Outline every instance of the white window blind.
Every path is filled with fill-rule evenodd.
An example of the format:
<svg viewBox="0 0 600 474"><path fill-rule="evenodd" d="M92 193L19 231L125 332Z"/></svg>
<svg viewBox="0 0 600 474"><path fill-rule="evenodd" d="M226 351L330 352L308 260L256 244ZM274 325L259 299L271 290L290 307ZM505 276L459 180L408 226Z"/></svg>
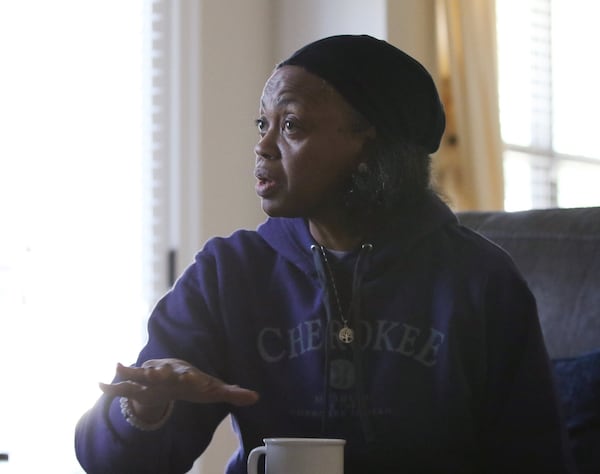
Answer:
<svg viewBox="0 0 600 474"><path fill-rule="evenodd" d="M501 124L505 150L506 208L510 210L551 207L570 207L600 205L600 146L597 138L597 119L593 114L600 106L600 68L595 58L594 45L600 43L600 34L595 23L600 16L600 3L586 0L522 0L518 1L497 1L497 19Z"/></svg>
<svg viewBox="0 0 600 474"><path fill-rule="evenodd" d="M144 264L145 286L148 301L154 302L165 292L171 282L175 264L175 249L171 247L171 239L172 227L169 218L173 204L172 188L170 180L173 171L170 162L171 130L170 126L171 100L171 78L172 56L170 52L172 46L170 2L162 0L151 0L146 2L149 20L146 24L150 30L145 43L146 74L144 78L149 96L144 116L147 124L145 128L147 134L145 142L147 148L144 154L148 164L145 168L145 176L146 204L144 208L146 226L143 233L146 239Z"/></svg>
<svg viewBox="0 0 600 474"><path fill-rule="evenodd" d="M0 298L0 451L10 456L0 469L11 474L41 472L81 473L73 448L75 422L100 394L97 382L112 379L116 362L132 363L145 339L145 324L150 306L167 285L165 256L168 227L166 198L169 174L164 155L168 108L163 104L168 64L164 63L162 30L165 20L160 2L152 0L32 0L0 3L0 52L2 72L0 87Z"/></svg>
<svg viewBox="0 0 600 474"><path fill-rule="evenodd" d="M189 264L200 247L201 203L199 188L200 168L199 144L200 138L199 114L200 104L200 33L201 3L193 0L147 0L151 15L151 40L147 57L151 62L148 77L151 95L151 108L147 114L151 136L145 141L151 148L147 156L150 164L146 175L149 204L146 208L148 227L145 234L151 239L145 247L149 252L145 260L146 266L148 299L155 302L171 285L184 268Z"/></svg>

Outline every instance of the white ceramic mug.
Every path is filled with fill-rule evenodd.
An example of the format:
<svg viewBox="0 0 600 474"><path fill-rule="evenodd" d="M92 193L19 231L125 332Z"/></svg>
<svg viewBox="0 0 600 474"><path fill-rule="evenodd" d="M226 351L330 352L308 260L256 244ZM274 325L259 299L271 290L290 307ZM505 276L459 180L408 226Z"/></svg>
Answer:
<svg viewBox="0 0 600 474"><path fill-rule="evenodd" d="M252 450L249 455L247 465L248 474L263 474L257 472L260 456L265 455L265 474L344 474L344 450L345 440L339 439L311 438L264 438L265 446L260 446Z"/></svg>

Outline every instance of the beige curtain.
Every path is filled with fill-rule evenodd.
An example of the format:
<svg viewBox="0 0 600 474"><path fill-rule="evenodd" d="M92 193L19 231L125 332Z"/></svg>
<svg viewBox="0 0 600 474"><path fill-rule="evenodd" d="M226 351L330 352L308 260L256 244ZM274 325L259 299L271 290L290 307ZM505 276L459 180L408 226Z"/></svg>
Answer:
<svg viewBox="0 0 600 474"><path fill-rule="evenodd" d="M434 159L434 175L438 187L454 210L498 210L503 208L502 144L500 134L497 83L495 0L436 0L437 53L439 64L439 84L447 115L447 127L444 141Z"/></svg>

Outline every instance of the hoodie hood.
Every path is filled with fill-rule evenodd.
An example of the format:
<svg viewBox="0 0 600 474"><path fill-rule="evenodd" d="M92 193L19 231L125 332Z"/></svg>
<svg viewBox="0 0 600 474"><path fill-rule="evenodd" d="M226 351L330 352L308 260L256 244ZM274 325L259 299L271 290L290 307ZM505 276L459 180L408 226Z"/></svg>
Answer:
<svg viewBox="0 0 600 474"><path fill-rule="evenodd" d="M449 223L457 223L457 217L439 197L432 193L428 193L424 198L402 215L393 216L385 225L369 235L365 236L364 243L368 243L373 245L372 263L366 274L366 278L373 277L386 268L386 263L408 251L417 243L438 229ZM299 268L305 273L316 277L317 273L313 261L311 248L316 242L309 232L308 223L305 218L270 218L259 227L258 232L265 241L282 257Z"/></svg>

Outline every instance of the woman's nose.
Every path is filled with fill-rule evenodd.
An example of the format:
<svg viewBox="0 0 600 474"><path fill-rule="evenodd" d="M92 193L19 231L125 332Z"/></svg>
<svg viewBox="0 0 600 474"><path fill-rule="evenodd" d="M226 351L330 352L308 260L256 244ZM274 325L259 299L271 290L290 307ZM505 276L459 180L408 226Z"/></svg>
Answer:
<svg viewBox="0 0 600 474"><path fill-rule="evenodd" d="M276 134L274 130L269 130L260 136L260 137L254 149L257 161L260 158L268 160L278 159L278 150L276 140Z"/></svg>

